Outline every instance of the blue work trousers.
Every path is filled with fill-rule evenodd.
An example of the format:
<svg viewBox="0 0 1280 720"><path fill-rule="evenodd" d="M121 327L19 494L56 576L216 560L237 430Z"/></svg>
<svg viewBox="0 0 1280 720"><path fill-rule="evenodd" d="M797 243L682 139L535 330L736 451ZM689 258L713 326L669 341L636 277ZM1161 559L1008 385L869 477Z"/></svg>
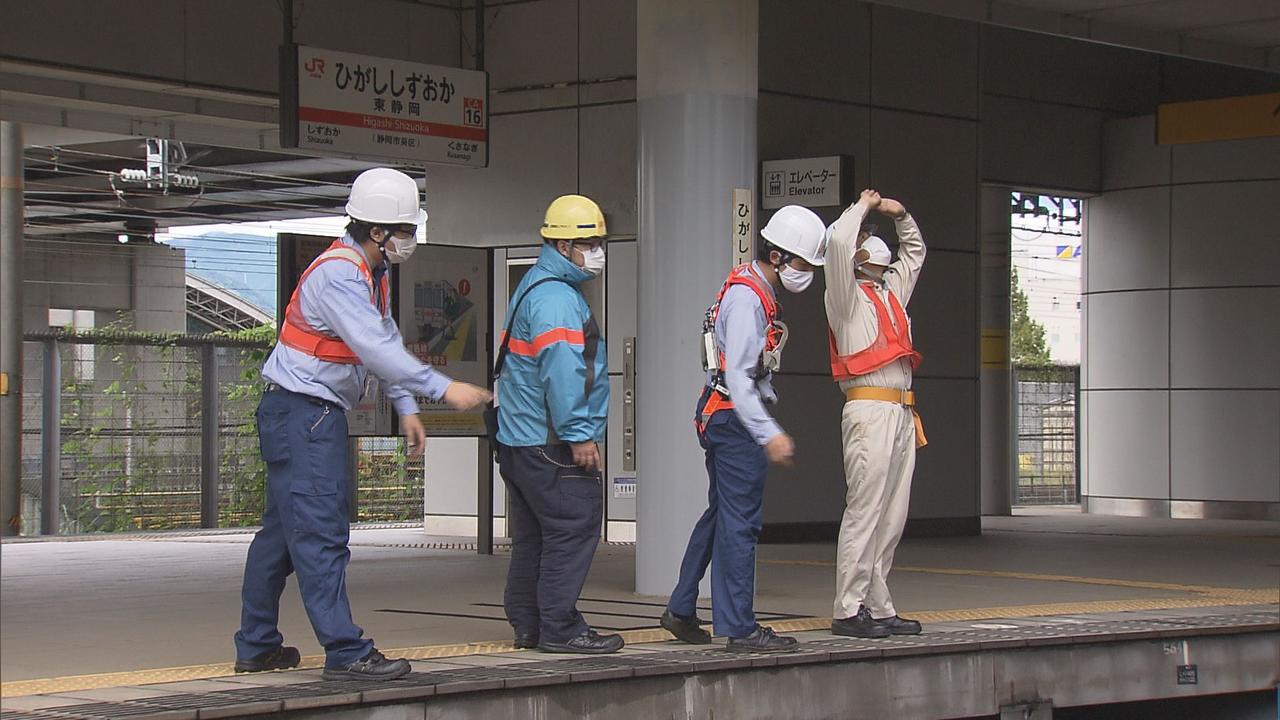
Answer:
<svg viewBox="0 0 1280 720"><path fill-rule="evenodd" d="M603 510L602 478L599 471L587 471L574 464L570 448L565 444L519 447L498 446L499 467L508 491L509 515L512 548L503 606L516 634L537 634L542 642L562 643L586 633L589 626L576 607L599 541Z"/></svg>
<svg viewBox="0 0 1280 720"><path fill-rule="evenodd" d="M767 459L762 447L755 442L731 408L714 413L698 436L704 450L709 481L707 509L694 526L682 563L677 584L669 600L668 609L674 614L687 617L695 615L699 584L710 562L712 571L713 628L716 635L739 638L752 634L758 626L753 610L756 549L762 525L762 504L767 468ZM708 396L704 391L694 414L699 417Z"/></svg>
<svg viewBox="0 0 1280 720"><path fill-rule="evenodd" d="M345 585L345 574L349 559L348 483L349 477L347 419L342 409L333 403L277 388L264 393L257 412L260 447L267 470L267 499L261 527L249 547L242 589L242 622L234 640L238 657L245 660L284 643L278 628L279 600L288 576L296 572L303 603L319 643L326 649L326 667L339 668L363 658L374 646L353 621Z"/></svg>

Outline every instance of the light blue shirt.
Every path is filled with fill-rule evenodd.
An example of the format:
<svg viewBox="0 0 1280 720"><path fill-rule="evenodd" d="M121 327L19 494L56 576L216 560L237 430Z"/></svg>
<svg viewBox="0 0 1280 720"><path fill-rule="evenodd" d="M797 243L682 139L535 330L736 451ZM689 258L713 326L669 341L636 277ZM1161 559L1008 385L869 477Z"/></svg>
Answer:
<svg viewBox="0 0 1280 720"><path fill-rule="evenodd" d="M715 324L716 342L724 354L724 378L736 415L756 442L762 445L784 431L763 407L778 400L771 383L771 374L754 381L751 376L757 369L761 353L764 347L767 322L762 301L751 288L741 284L731 286L723 295ZM751 271L776 299L773 288L763 276L757 264L752 262ZM714 374L709 372L707 383L713 382Z"/></svg>
<svg viewBox="0 0 1280 720"><path fill-rule="evenodd" d="M298 299L303 317L312 328L341 338L362 361L362 366L322 361L278 342L265 364L262 373L265 379L291 391L334 402L349 412L363 396L370 371L386 383L385 391L399 415L418 414L415 394L439 401L453 380L413 357L405 348L403 339L395 322L371 303L369 284L356 266L349 262L336 260L322 263L309 274L299 290ZM341 242L363 254L363 248L345 234ZM384 262L374 267L375 280L388 270Z"/></svg>

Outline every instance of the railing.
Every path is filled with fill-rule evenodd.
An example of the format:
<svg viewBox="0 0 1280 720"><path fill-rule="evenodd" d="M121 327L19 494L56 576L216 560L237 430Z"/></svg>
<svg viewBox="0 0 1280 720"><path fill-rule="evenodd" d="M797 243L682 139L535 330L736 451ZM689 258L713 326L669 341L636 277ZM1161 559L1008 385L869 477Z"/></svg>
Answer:
<svg viewBox="0 0 1280 720"><path fill-rule="evenodd" d="M73 333L54 331L25 334L22 496L24 532L45 534L249 526L258 524L265 504L265 468L259 455L254 412L263 387L258 370L273 345L270 329L227 336L162 335L118 332ZM404 520L422 517L422 461L406 463L401 439L363 438L353 441L357 485L354 520Z"/></svg>
<svg viewBox="0 0 1280 720"><path fill-rule="evenodd" d="M1071 504L1079 502L1079 366L1020 367L1015 365L1013 373L1015 395L1014 410L1014 425L1016 433L1017 475L1014 504L1021 505Z"/></svg>

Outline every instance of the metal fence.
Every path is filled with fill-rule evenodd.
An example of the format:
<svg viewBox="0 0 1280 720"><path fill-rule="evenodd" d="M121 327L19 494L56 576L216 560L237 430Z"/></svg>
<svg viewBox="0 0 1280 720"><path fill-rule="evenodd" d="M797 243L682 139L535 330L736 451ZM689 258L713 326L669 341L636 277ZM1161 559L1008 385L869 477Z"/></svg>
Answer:
<svg viewBox="0 0 1280 720"><path fill-rule="evenodd" d="M259 338L208 336L164 336L129 333L77 333L28 333L25 344L22 495L24 532L50 534L258 525L265 502L265 469L259 454L254 412L262 390L259 370L272 344ZM356 440L357 520L408 520L423 516L423 468L420 459L407 462L400 438L361 438Z"/></svg>
<svg viewBox="0 0 1280 720"><path fill-rule="evenodd" d="M1020 367L1015 366L1012 371L1015 392L1014 409L1014 425L1016 429L1017 479L1014 501L1017 505L1071 504L1079 502L1079 366Z"/></svg>

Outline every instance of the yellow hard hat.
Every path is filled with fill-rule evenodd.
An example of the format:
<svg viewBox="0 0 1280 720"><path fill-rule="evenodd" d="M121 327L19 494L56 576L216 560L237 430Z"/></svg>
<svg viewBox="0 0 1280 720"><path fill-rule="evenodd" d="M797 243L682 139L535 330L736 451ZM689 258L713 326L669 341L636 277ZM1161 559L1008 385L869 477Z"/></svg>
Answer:
<svg viewBox="0 0 1280 720"><path fill-rule="evenodd" d="M589 198L580 195L571 194L558 197L549 204L541 230L542 237L554 240L570 240L582 238L605 237L607 233L604 215L597 204Z"/></svg>

